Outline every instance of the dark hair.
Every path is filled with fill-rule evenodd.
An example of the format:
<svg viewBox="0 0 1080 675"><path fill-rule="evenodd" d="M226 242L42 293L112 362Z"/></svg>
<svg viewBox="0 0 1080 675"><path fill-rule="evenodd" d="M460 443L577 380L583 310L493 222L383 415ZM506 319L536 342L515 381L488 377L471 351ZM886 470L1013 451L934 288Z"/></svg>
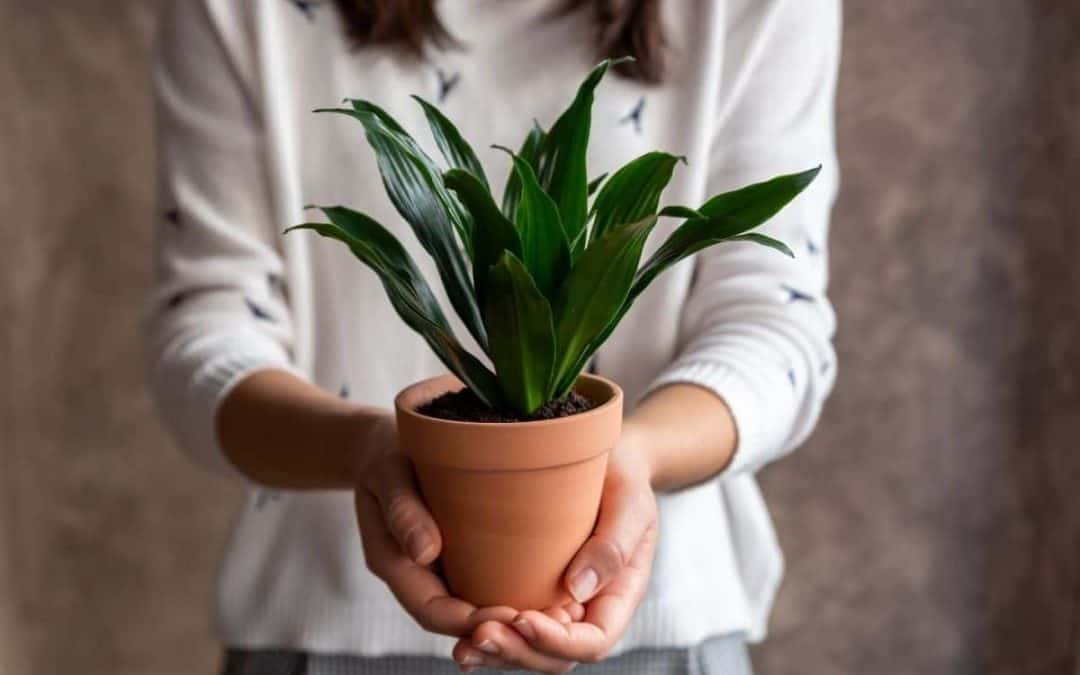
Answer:
<svg viewBox="0 0 1080 675"><path fill-rule="evenodd" d="M648 83L657 83L663 78L665 41L660 9L660 0L565 0L563 11L572 11L591 4L595 22L598 57L633 56L636 60L617 65L616 70L622 75ZM351 39L359 46L378 45L397 45L417 56L422 56L427 43L442 48L460 46L443 24L435 7L436 0L336 0Z"/></svg>

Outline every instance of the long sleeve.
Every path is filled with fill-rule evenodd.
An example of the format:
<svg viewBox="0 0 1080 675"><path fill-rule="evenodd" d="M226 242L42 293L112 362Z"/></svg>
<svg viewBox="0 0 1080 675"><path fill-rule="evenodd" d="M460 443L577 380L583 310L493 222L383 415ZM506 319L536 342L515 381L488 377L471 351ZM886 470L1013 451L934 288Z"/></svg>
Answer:
<svg viewBox="0 0 1080 675"><path fill-rule="evenodd" d="M258 368L290 368L292 330L278 236L279 224L273 222L256 91L244 21L238 3L203 0L178 0L171 2L161 27L159 56L155 75L160 165L160 211L156 240L156 278L149 299L145 326L149 385L163 417L185 450L214 469L237 476L219 447L214 420L219 405L234 384Z"/></svg>
<svg viewBox="0 0 1080 675"><path fill-rule="evenodd" d="M727 473L752 472L797 447L812 431L835 378L836 364L831 339L835 329L834 312L826 296L828 219L838 183L833 124L836 73L839 59L840 9L836 0L773 0L769 2L732 2L728 22L739 30L729 31L717 128L710 156L709 195L779 175L823 165L817 181L761 230L787 243L797 255L793 260L764 247L741 243L717 245L696 256L693 285L680 319L682 349L673 364L652 384L651 389L673 382L693 383L713 391L726 402L738 427L738 449Z"/></svg>

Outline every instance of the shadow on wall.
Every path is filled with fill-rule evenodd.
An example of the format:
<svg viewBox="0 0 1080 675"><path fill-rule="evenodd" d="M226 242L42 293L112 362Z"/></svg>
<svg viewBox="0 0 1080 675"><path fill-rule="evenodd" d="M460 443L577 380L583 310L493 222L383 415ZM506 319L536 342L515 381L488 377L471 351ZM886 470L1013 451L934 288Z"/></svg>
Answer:
<svg viewBox="0 0 1080 675"><path fill-rule="evenodd" d="M989 569L990 621L987 656L998 672L1080 673L1080 499L1080 312L1080 230L1077 226L1080 211L1080 7L1070 3L1033 2L1033 47L1024 83L1021 122L1012 133L1016 140L987 147L993 165L1003 167L999 191L1014 205L1008 225L1017 233L1027 281L1021 288L1021 309L1007 318L1026 327L1016 361L1013 404L1015 427L1008 459L998 479L1007 484L1006 499L1010 511L999 530Z"/></svg>

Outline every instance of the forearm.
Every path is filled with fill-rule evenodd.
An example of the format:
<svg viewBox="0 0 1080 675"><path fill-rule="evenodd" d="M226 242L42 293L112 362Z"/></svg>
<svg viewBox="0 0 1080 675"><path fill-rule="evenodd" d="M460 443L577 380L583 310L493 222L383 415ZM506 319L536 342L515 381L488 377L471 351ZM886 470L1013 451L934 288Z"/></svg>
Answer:
<svg viewBox="0 0 1080 675"><path fill-rule="evenodd" d="M354 487L357 458L385 430L390 412L378 408L357 406L331 394L283 370L262 370L248 377L233 388L221 406L216 419L219 441L231 463L245 475L261 484L286 489L348 489Z"/></svg>
<svg viewBox="0 0 1080 675"><path fill-rule="evenodd" d="M633 447L647 459L653 487L659 492L670 491L706 481L721 472L731 462L737 443L736 427L730 412L721 398L704 388L688 384L673 384L658 389L639 404L624 423L624 443Z"/></svg>

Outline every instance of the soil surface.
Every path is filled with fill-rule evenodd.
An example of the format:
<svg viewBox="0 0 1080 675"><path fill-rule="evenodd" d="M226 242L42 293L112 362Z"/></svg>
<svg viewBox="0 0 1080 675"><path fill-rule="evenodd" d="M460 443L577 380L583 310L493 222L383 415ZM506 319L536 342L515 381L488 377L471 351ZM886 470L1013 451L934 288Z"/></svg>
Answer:
<svg viewBox="0 0 1080 675"><path fill-rule="evenodd" d="M486 405L471 390L465 389L458 392L448 392L417 409L420 414L447 420L490 423L509 423L552 419L569 416L588 411L594 407L593 401L574 391L565 398L552 401L546 404L531 416L520 416L512 412L496 410Z"/></svg>

